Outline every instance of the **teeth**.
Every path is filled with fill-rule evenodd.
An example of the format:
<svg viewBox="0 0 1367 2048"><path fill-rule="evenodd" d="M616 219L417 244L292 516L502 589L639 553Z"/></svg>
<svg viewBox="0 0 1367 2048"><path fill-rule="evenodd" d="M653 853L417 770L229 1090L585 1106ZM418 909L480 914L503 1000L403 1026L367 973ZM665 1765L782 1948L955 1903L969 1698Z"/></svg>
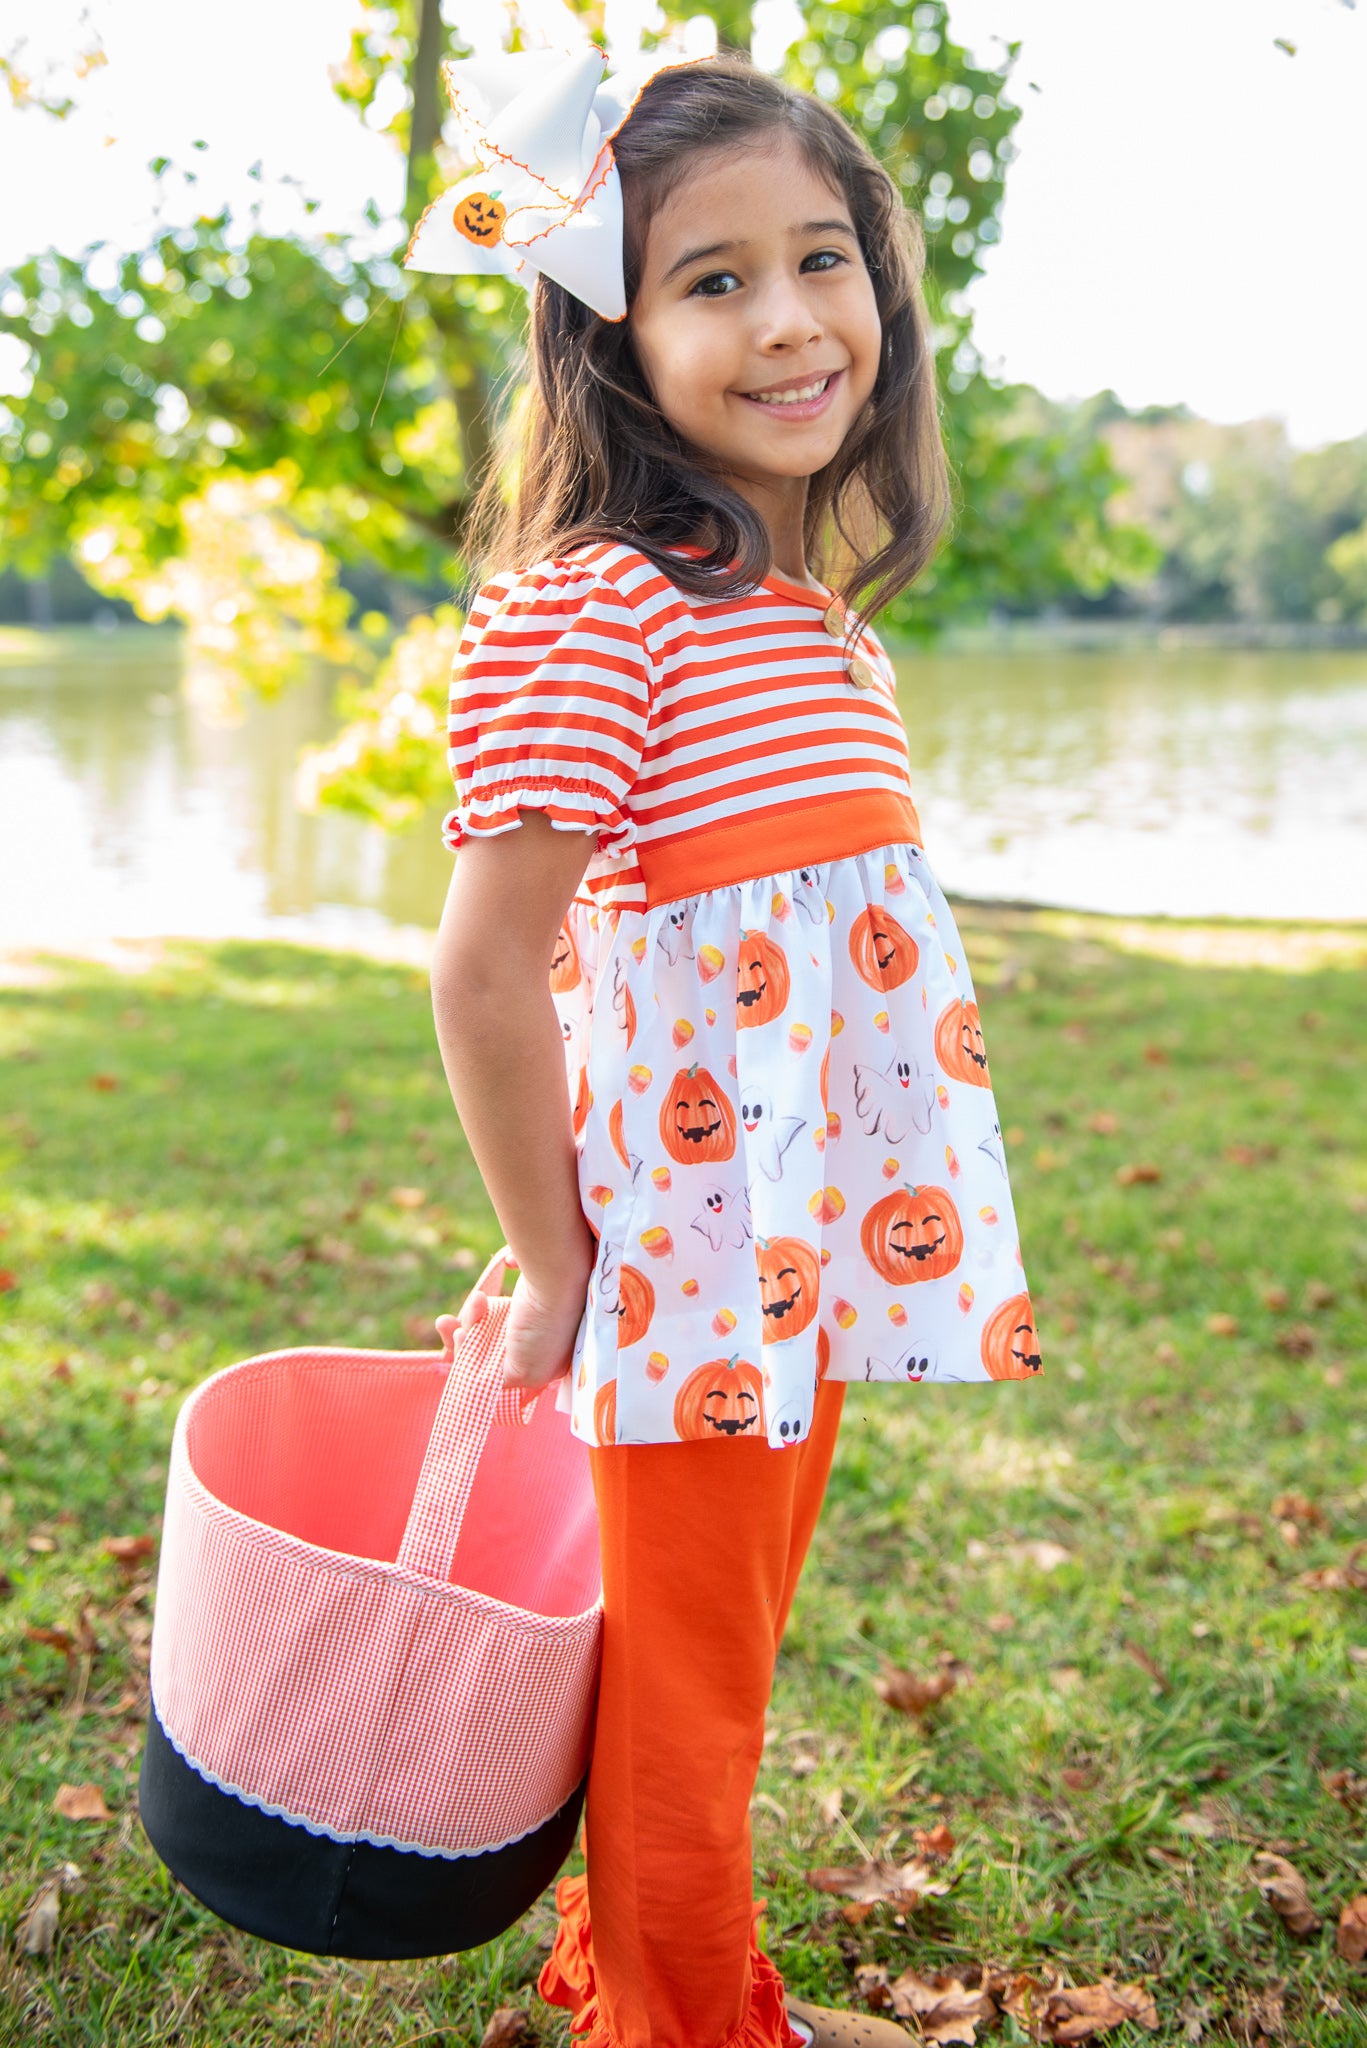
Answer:
<svg viewBox="0 0 1367 2048"><path fill-rule="evenodd" d="M768 405L781 405L808 402L824 393L830 380L829 376L817 382L807 386L782 392L747 394L759 402Z"/></svg>

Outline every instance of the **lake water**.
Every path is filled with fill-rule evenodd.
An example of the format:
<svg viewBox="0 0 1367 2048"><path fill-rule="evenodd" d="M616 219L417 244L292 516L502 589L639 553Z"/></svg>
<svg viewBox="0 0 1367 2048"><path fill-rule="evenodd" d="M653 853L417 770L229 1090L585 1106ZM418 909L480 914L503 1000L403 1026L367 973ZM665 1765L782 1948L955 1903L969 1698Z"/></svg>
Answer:
<svg viewBox="0 0 1367 2048"><path fill-rule="evenodd" d="M1367 653L1153 649L916 655L899 662L900 701L911 739L914 789L931 861L947 893L1124 913L1332 920L1367 917ZM211 725L182 699L174 641L123 632L86 659L0 658L0 946L166 935L295 935L363 944L437 922L451 864L438 833L439 813L395 836L342 816L305 817L294 805L292 775L300 748L332 730L329 682L319 675L274 705L252 704L237 725Z"/></svg>

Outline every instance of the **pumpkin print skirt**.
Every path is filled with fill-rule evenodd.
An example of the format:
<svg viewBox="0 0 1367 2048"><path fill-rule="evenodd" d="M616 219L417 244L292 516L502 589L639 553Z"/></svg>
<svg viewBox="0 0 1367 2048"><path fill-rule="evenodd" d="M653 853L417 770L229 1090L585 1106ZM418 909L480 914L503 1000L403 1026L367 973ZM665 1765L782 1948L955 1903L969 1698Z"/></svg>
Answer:
<svg viewBox="0 0 1367 2048"><path fill-rule="evenodd" d="M813 867L776 873L645 910L606 910L575 900L560 936L550 982L564 1036L585 1213L598 1235L598 1253L567 1385L574 1434L598 1445L729 1437L791 1447L807 1437L819 1379L928 1383L1022 1379L1040 1372L1039 1348L1020 1253L1005 1152L972 981L952 913L918 846L896 844Z"/></svg>

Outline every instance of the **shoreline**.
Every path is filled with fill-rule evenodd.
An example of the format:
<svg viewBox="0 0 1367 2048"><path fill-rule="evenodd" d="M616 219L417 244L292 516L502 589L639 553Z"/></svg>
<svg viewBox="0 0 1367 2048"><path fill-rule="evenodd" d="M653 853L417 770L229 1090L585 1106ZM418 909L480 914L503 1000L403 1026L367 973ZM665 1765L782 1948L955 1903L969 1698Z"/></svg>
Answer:
<svg viewBox="0 0 1367 2048"><path fill-rule="evenodd" d="M924 639L886 629L882 637L893 659L925 655L1058 654L1076 652L1347 652L1367 650L1367 624L1322 624L1299 621L1162 622L1120 618L1041 618L950 624ZM184 637L180 625L137 621L104 626L66 624L43 628L0 623L0 676L8 669L86 659L131 660L151 651L167 654L177 651Z"/></svg>
<svg viewBox="0 0 1367 2048"><path fill-rule="evenodd" d="M1367 920L1282 921L1085 910L1011 900L951 897L956 917L967 932L1044 933L1071 940L1092 937L1117 949L1216 967L1261 966L1306 973L1322 966L1367 964ZM239 945L274 946L369 960L427 971L436 928L400 924L346 937L286 925L280 930L258 927L212 934L94 935L35 941L0 941L0 988L41 986L51 981L63 962L85 962L134 975L147 972L178 951Z"/></svg>

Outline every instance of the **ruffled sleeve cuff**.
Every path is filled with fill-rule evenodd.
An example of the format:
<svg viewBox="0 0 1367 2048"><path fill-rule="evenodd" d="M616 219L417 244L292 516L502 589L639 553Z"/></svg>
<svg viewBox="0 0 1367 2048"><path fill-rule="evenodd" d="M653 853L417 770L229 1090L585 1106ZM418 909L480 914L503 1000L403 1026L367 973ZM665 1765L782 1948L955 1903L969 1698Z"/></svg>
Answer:
<svg viewBox="0 0 1367 2048"><path fill-rule="evenodd" d="M495 836L520 826L522 809L542 811L556 829L596 833L596 854L619 857L634 847L637 836L636 823L604 786L589 781L529 777L501 784L480 779L443 819L443 843L454 852L467 837Z"/></svg>

